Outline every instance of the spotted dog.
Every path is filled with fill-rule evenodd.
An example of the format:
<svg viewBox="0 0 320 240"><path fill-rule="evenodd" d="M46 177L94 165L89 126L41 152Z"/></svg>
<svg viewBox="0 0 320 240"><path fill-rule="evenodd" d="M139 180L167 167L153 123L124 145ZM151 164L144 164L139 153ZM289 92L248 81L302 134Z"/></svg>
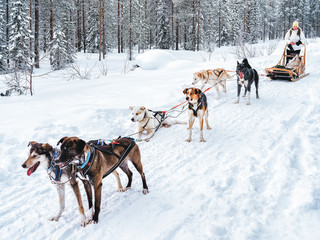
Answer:
<svg viewBox="0 0 320 240"><path fill-rule="evenodd" d="M182 92L185 94L188 104L189 126L188 128L189 132L189 136L187 140L185 141L190 142L192 139L192 130L195 119L197 118L199 119L200 131L200 142L205 142L205 140L203 137L203 122L205 119L206 126L208 130L211 129L208 122L208 107L206 95L199 89L197 88L187 88Z"/></svg>

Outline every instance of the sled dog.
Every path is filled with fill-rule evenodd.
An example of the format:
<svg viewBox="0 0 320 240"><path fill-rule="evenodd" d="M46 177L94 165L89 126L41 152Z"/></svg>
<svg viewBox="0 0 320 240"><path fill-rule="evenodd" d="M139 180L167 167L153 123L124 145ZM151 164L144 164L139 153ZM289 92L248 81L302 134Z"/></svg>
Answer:
<svg viewBox="0 0 320 240"><path fill-rule="evenodd" d="M188 104L189 126L188 128L189 132L189 136L187 140L185 141L190 142L192 139L192 130L195 119L196 118L200 119L199 120L200 126L200 142L205 142L205 140L203 137L203 122L205 119L206 126L208 130L211 129L208 122L208 106L206 96L200 89L196 88L185 88L183 91L184 95L185 94Z"/></svg>
<svg viewBox="0 0 320 240"><path fill-rule="evenodd" d="M227 72L227 71L221 68L218 68L214 69L204 70L197 72L196 71L193 75L193 80L192 84L194 85L199 82L201 82L201 86L200 88L202 91L205 85L206 84L215 85L218 100L220 97L219 89L219 85L221 85L223 89L223 92L226 93L226 80L231 77L230 76Z"/></svg>
<svg viewBox="0 0 320 240"><path fill-rule="evenodd" d="M116 143L111 146L107 145L101 146L101 148L93 149L94 147L90 145L83 140L76 137L64 137L59 140L58 145L61 143L61 154L59 159L59 163L66 164L81 159L85 159L91 153L96 152L92 157L93 159L87 174L89 181L93 187L94 191L94 213L92 217L93 223L98 223L99 214L100 212L101 200L102 180L106 175L118 162L117 156L121 156L127 154L126 156L119 166L126 174L128 178L128 182L124 191L128 190L131 186L132 180L132 173L128 166L128 160L130 160L139 173L140 173L143 185L143 193L146 194L149 192L142 166L140 151L138 145L134 144L129 153L121 146L125 145L129 146L134 140L127 138L119 138ZM114 153L111 154L101 150L111 148Z"/></svg>
<svg viewBox="0 0 320 240"><path fill-rule="evenodd" d="M259 99L258 91L259 77L257 71L250 66L247 59L243 59L242 63L237 62L236 75L237 73L237 100L233 103L239 103L240 97L241 87L244 86L245 90L243 97L245 97L248 91L248 95L246 104L250 106L250 100L251 86L253 82L255 83L256 93L256 98Z"/></svg>
<svg viewBox="0 0 320 240"><path fill-rule="evenodd" d="M141 140L141 137L144 131L148 132L147 133L147 137L146 135L145 141L149 141L149 140L154 134L156 130L160 127L170 127L171 125L180 124L187 124L186 122L175 120L177 119L168 118L167 114L166 112L158 111L152 111L143 106L139 107L130 106L129 108L132 112L132 116L131 121L133 122L137 122L138 124L138 139Z"/></svg>
<svg viewBox="0 0 320 240"><path fill-rule="evenodd" d="M50 218L51 221L58 221L62 214L65 208L65 184L59 184L59 181L64 182L70 179L69 182L76 197L78 204L79 211L81 215L81 225L84 226L88 223L84 213L84 209L82 203L81 196L78 184L75 175L72 171L71 167L65 168L60 170L58 166L53 164L54 159L55 155L59 156L61 152L57 149L53 149L53 147L47 143L44 144L33 141L28 144L28 146L32 145L31 146L29 155L27 159L22 165L23 168L28 168L27 175L29 176L36 171L39 166L44 167L48 172L48 174L53 174L57 184L56 185L58 193L60 206L59 213L58 211L57 215ZM90 185L88 181L83 180L84 187L87 194L89 209L92 207L92 197Z"/></svg>

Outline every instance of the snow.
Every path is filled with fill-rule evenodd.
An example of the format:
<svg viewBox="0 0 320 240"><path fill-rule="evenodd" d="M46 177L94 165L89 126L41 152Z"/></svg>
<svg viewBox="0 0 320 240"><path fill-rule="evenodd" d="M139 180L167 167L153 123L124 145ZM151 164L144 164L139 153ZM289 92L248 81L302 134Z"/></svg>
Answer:
<svg viewBox="0 0 320 240"><path fill-rule="evenodd" d="M235 78L227 83L227 93L221 93L221 100L216 100L214 88L206 93L209 106L209 122L212 130L204 130L205 143L199 142L199 130L197 120L193 132L193 142L185 143L188 133L186 125L176 125L169 128L161 128L149 142L138 142L142 155L142 161L150 193L143 196L141 180L136 170L130 165L134 175L132 188L124 194L116 191L116 181L114 177L108 177L103 180L101 210L98 224L91 224L82 229L76 200L70 187L66 187L66 209L58 223L47 220L59 210L59 204L55 186L51 184L44 169L39 169L29 177L20 165L27 159L29 141L47 142L54 146L62 136L77 136L88 141L94 139L110 139L131 134L137 131L136 124L130 121L131 113L127 107L143 105L153 110L167 110L184 101L183 89L191 86L193 72L203 69L218 67L235 70L236 60L233 47L224 47L213 52L211 57L204 52L150 50L135 57L141 68L124 73L127 55L112 53L107 55L108 76L100 74L96 55L77 54L77 63L84 70L96 65L91 74L91 80L69 80L70 70L55 71L41 77L34 77L35 96L0 97L1 118L0 123L0 186L1 190L0 221L0 235L2 239L81 239L89 237L93 239L230 239L234 240L251 239L299 239L317 240L320 235L320 147L320 123L319 39L309 40L307 47L307 70L311 74L298 82L270 81L265 77L260 77L259 100L252 97L249 107L241 97L239 104L232 104L236 98L236 87ZM248 58L249 62L260 74L264 74L264 68L275 65L280 58L284 44L282 40L271 55ZM36 76L51 70L45 61L36 72ZM83 202L88 216L87 203L83 188L80 184ZM123 186L127 181L124 173L119 170ZM185 111L178 119L187 121L187 115ZM268 46L267 42L257 44L263 50Z"/></svg>

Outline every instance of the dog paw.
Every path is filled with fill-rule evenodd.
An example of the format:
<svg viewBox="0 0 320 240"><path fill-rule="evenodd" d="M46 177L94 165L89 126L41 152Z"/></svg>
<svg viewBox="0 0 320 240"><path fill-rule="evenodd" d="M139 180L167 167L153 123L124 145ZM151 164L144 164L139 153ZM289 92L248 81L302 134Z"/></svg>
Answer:
<svg viewBox="0 0 320 240"><path fill-rule="evenodd" d="M212 128L208 126L207 129L207 130L211 130Z"/></svg>
<svg viewBox="0 0 320 240"><path fill-rule="evenodd" d="M91 219L87 219L84 221L80 221L80 223L82 227L87 227L85 226L89 224L93 221Z"/></svg>
<svg viewBox="0 0 320 240"><path fill-rule="evenodd" d="M118 190L117 188L117 192L124 192L124 189L123 188L119 188Z"/></svg>
<svg viewBox="0 0 320 240"><path fill-rule="evenodd" d="M206 142L206 140L204 139L200 139L200 142Z"/></svg>
<svg viewBox="0 0 320 240"><path fill-rule="evenodd" d="M184 140L187 142L191 142L191 139L186 139L188 140Z"/></svg>
<svg viewBox="0 0 320 240"><path fill-rule="evenodd" d="M58 221L60 217L61 216L52 216L54 217L50 217L49 220L52 221Z"/></svg>
<svg viewBox="0 0 320 240"><path fill-rule="evenodd" d="M149 193L149 190L148 189L144 189L143 188L142 193L145 194Z"/></svg>
<svg viewBox="0 0 320 240"><path fill-rule="evenodd" d="M191 130L193 128L188 127L187 130Z"/></svg>
<svg viewBox="0 0 320 240"><path fill-rule="evenodd" d="M234 104L238 104L239 102L240 101L235 101Z"/></svg>
<svg viewBox="0 0 320 240"><path fill-rule="evenodd" d="M131 188L132 187L125 187L127 188L123 189L123 192L125 192Z"/></svg>
<svg viewBox="0 0 320 240"><path fill-rule="evenodd" d="M246 105L251 105L250 102L247 102Z"/></svg>

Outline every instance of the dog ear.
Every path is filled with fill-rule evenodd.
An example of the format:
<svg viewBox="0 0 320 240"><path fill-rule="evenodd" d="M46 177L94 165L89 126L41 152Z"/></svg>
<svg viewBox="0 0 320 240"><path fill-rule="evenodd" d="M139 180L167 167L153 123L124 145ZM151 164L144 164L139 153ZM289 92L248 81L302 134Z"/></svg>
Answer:
<svg viewBox="0 0 320 240"><path fill-rule="evenodd" d="M195 94L201 94L202 92L200 89L196 88L195 89Z"/></svg>
<svg viewBox="0 0 320 240"><path fill-rule="evenodd" d="M57 146L61 143L67 138L69 137L66 136L62 138L57 142Z"/></svg>
<svg viewBox="0 0 320 240"><path fill-rule="evenodd" d="M183 91L184 94L187 94L188 88L185 88Z"/></svg>
<svg viewBox="0 0 320 240"><path fill-rule="evenodd" d="M144 111L146 108L143 106L141 106L140 109L142 111Z"/></svg>
<svg viewBox="0 0 320 240"><path fill-rule="evenodd" d="M53 150L51 149L53 149L51 145L47 143L43 144L42 143L42 147L48 152Z"/></svg>
<svg viewBox="0 0 320 240"><path fill-rule="evenodd" d="M80 139L74 141L76 144L76 150L78 154L82 153L83 150L86 144L86 142L84 140Z"/></svg>
<svg viewBox="0 0 320 240"><path fill-rule="evenodd" d="M28 148L31 144L32 146L37 144L37 142L35 141L30 141L28 144Z"/></svg>

